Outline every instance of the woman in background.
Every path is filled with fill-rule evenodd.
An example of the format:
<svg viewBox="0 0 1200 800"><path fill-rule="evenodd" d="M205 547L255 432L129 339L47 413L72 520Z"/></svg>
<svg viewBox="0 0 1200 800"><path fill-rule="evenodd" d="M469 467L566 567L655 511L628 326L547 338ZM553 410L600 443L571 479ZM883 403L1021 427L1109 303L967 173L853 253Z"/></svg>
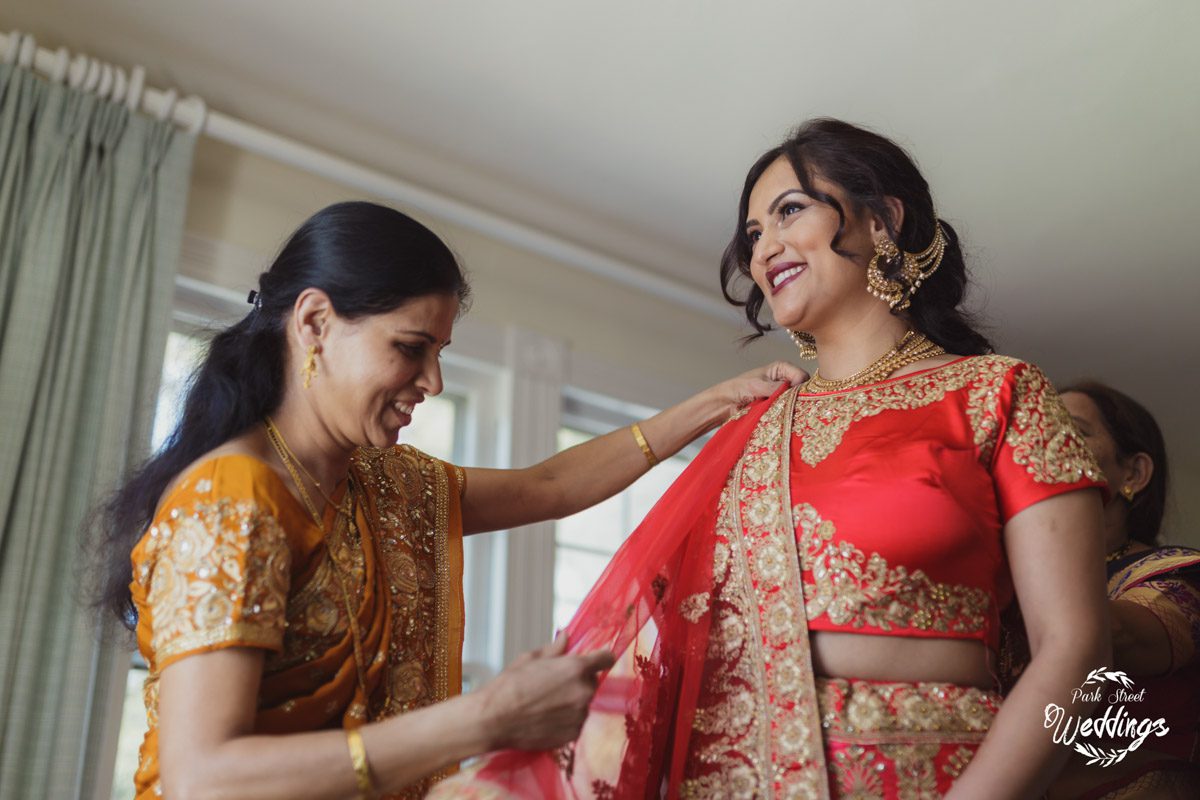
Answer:
<svg viewBox="0 0 1200 800"><path fill-rule="evenodd" d="M1047 702L1065 705L1088 670L1109 660L1101 565L1100 472L1049 382L1034 365L997 355L960 309L968 282L958 235L935 211L928 185L906 152L882 136L834 119L809 121L754 164L745 180L735 232L721 265L724 289L760 334L772 327L759 319L763 305L820 367L808 382L765 401L722 428L620 550L567 629L573 647L611 649L619 662L602 680L579 741L551 755L498 753L435 790L439 796L793 798L1030 798L1044 791L1068 754L1041 727ZM1020 600L1033 657L1006 697L999 693L1000 618Z"/></svg>
<svg viewBox="0 0 1200 800"><path fill-rule="evenodd" d="M1121 762L1105 768L1085 766L1085 760L1075 756L1056 785L1052 797L1121 798L1192 798L1200 781L1200 550L1158 544L1168 491L1168 460L1163 436L1153 416L1136 400L1102 383L1078 381L1062 390L1062 398L1114 490L1104 512L1104 531L1115 668L1129 674L1146 697L1136 705L1136 717L1165 719L1170 731L1165 737L1153 736Z"/></svg>
<svg viewBox="0 0 1200 800"><path fill-rule="evenodd" d="M665 458L751 401L804 374L782 363L721 384L631 428L598 438L523 470L461 469L394 442L419 403L443 390L439 359L469 291L452 252L431 231L396 210L360 202L331 205L308 220L289 239L253 294L254 311L215 337L190 385L181 420L168 442L117 491L97 521L105 560L103 603L132 628L149 668L145 697L149 725L136 777L137 797L320 798L385 795L417 797L463 758L499 747L557 747L577 735L598 674L613 662L604 650L565 656L565 640L522 658L479 692L459 697L462 637L462 536L569 515L623 490L660 456Z"/></svg>

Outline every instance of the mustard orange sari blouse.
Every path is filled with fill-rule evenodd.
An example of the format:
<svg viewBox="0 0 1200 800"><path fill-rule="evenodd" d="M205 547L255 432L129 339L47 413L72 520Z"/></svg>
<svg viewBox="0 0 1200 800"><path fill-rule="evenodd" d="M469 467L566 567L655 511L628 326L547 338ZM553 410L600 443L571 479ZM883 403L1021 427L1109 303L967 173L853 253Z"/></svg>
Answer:
<svg viewBox="0 0 1200 800"><path fill-rule="evenodd" d="M194 466L164 500L149 529L132 553L132 596L138 612L137 643L150 671L144 689L149 729L141 749L136 785L138 799L159 796L158 737L158 682L163 669L183 657L229 647L252 647L267 650L254 731L277 734L356 726L437 702L460 691L463 626L462 575L461 470L404 445L386 449L364 449L355 454L350 472L355 489L355 524L327 507L324 534L268 464L243 454L217 457ZM357 662L348 610L357 624L363 664ZM404 796L422 796L429 781L413 786Z"/></svg>

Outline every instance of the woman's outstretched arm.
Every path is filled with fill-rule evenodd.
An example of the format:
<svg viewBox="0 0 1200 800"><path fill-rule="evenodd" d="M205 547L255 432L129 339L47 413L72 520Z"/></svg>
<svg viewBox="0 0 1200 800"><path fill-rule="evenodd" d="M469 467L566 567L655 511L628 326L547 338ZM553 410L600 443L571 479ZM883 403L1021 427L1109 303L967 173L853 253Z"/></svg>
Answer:
<svg viewBox="0 0 1200 800"><path fill-rule="evenodd" d="M629 428L622 428L559 453L529 468L507 470L467 468L463 504L464 534L509 528L540 521L561 518L591 506L623 490L649 469L649 462ZM647 443L658 460L669 458L690 442L726 421L734 412L757 399L768 397L784 383L796 384L808 378L806 373L787 362L776 362L713 386L638 424Z"/></svg>

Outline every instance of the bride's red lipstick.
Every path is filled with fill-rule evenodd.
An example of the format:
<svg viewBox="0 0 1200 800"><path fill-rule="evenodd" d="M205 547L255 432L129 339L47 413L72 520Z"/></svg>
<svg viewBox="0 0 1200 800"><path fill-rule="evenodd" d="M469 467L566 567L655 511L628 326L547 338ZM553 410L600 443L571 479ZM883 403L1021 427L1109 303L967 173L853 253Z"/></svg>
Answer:
<svg viewBox="0 0 1200 800"><path fill-rule="evenodd" d="M800 276L807 269L807 265L803 262L785 262L772 267L766 274L766 278L771 287L771 295L778 293L785 286ZM787 276L778 282L776 282L776 278L782 274L793 270L793 274Z"/></svg>

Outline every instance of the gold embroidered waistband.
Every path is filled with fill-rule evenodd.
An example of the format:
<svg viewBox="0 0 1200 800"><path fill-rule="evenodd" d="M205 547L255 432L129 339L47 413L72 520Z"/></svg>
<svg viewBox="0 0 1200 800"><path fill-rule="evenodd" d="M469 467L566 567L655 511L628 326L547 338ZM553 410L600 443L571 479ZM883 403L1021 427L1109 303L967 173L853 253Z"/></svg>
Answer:
<svg viewBox="0 0 1200 800"><path fill-rule="evenodd" d="M977 688L942 682L905 683L823 678L817 677L816 684L822 726L828 734L843 740L861 736L877 741L890 738L889 733L910 742L914 735L931 734L939 740L946 734L961 734L956 740L982 740L999 709L1001 697L998 693Z"/></svg>

